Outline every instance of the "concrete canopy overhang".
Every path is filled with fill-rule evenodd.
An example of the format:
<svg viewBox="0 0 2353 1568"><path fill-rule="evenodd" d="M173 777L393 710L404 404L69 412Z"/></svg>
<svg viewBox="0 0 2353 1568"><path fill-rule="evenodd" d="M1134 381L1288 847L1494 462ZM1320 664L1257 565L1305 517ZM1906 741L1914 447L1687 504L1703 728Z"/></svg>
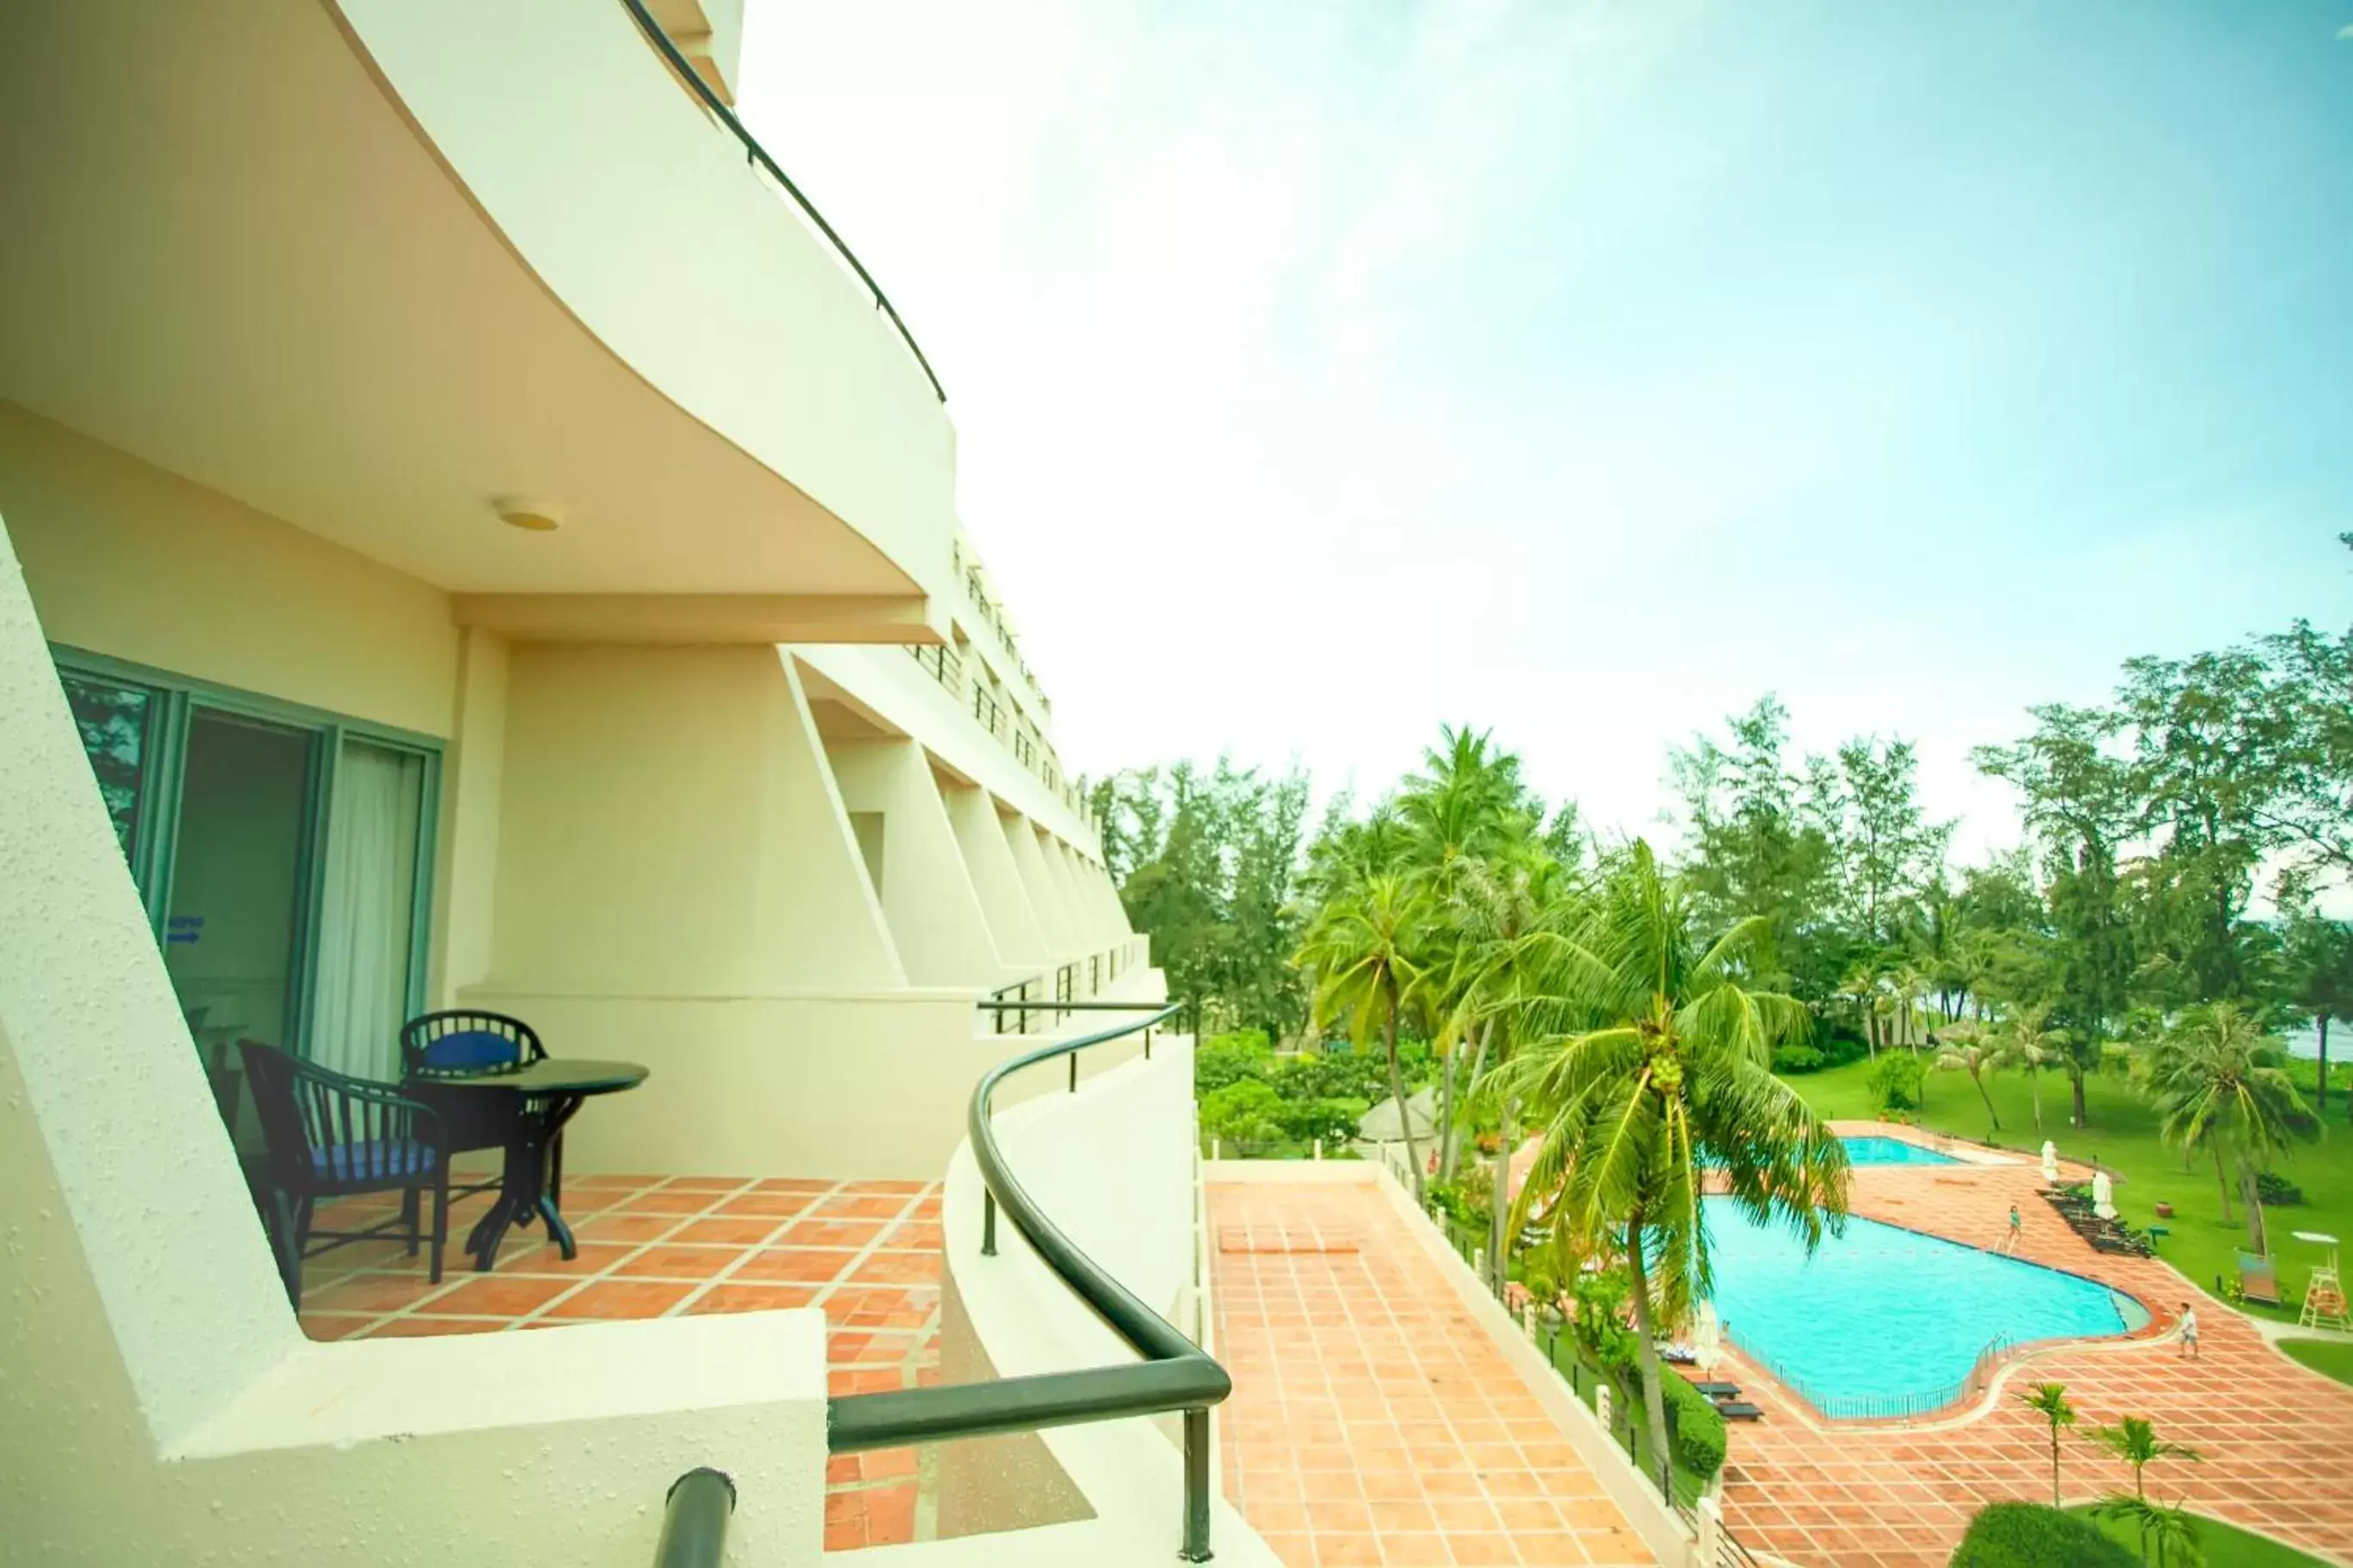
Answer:
<svg viewBox="0 0 2353 1568"><path fill-rule="evenodd" d="M711 611L716 636L766 639L937 641L925 582L945 576L954 520L943 508L936 552L895 517L900 560L737 439L691 411L604 341L534 268L426 134L337 10L317 0L243 0L234 6L79 0L74 5L8 6L0 19L0 396L471 601L476 622L594 637L600 605L667 639ZM497 497L551 498L564 512L555 532L528 532L500 521ZM648 50L652 88L693 112ZM582 596L567 608L529 604L542 595ZM601 30L592 40L609 54L624 42Z"/></svg>

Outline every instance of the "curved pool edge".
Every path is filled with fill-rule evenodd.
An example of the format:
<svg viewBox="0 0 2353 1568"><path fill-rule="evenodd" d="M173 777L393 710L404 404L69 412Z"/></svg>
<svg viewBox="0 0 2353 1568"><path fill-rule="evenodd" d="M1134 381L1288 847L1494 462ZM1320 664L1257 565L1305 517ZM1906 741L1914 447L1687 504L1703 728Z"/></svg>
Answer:
<svg viewBox="0 0 2353 1568"><path fill-rule="evenodd" d="M2082 1270L2002 1253L1918 1226L1867 1215L1851 1214L1846 1217L2076 1280L2105 1290L2116 1300L2125 1331L2107 1334L2064 1334L2021 1341L2005 1346L1989 1364L1982 1384L1926 1411L1894 1415L1841 1416L1824 1412L1727 1330L1725 1342L1756 1374L1819 1429L1842 1429L1880 1427L1921 1430L1959 1426L1978 1418L1992 1408L2013 1371L2051 1352L2065 1350L2120 1351L2176 1338L2178 1326L2161 1317L2135 1291ZM2198 1288L2167 1260L2152 1258L2169 1269L2194 1292ZM1902 1170L1907 1167L1894 1165L1872 1168ZM1975 1369L1964 1382L1975 1380Z"/></svg>

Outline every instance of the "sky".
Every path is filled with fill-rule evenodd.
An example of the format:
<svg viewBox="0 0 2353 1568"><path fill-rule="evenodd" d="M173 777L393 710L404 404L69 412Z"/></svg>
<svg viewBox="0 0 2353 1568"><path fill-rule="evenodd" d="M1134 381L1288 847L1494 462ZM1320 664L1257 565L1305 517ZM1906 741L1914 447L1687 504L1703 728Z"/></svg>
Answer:
<svg viewBox="0 0 2353 1568"><path fill-rule="evenodd" d="M2009 790L1969 767L1969 747L2025 733L2030 703L2099 700L2133 654L2189 654L2304 617L2353 621L2353 0L1741 5L1679 0L748 0L742 115L882 281L945 384L959 440L959 505L1050 698L1065 766L1090 775L1184 755L1311 769L1318 789L1378 794L1450 723L1493 729L1537 789L1616 831L1661 834L1668 750L1773 691L1807 751L1867 733L1916 742L1924 802L1968 859L2019 835Z"/></svg>

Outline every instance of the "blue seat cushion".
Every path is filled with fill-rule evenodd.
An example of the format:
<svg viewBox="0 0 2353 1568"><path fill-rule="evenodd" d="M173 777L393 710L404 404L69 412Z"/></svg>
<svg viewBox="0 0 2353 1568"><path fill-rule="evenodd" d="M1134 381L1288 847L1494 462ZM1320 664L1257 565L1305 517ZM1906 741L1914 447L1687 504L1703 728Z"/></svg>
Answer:
<svg viewBox="0 0 2353 1568"><path fill-rule="evenodd" d="M322 1177L334 1182L390 1181L422 1178L432 1173L438 1153L433 1148L412 1140L396 1140L312 1149L311 1155L313 1169Z"/></svg>
<svg viewBox="0 0 2353 1568"><path fill-rule="evenodd" d="M423 1051L423 1066L427 1070L449 1071L512 1065L520 1059L522 1049L519 1041L503 1034L480 1029L449 1033L427 1043Z"/></svg>

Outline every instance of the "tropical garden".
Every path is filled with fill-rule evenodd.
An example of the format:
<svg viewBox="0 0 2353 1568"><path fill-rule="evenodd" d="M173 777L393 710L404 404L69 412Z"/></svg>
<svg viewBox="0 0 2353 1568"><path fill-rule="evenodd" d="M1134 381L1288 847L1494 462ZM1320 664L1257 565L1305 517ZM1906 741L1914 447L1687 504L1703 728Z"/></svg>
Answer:
<svg viewBox="0 0 2353 1568"><path fill-rule="evenodd" d="M1638 1399L1652 1453L1671 1451L1652 1345L1709 1292L1712 1258L1696 1205L1704 1173L1752 1215L1794 1226L1810 1243L1841 1222L1847 1171L1827 1119L1873 1115L2098 1163L2118 1176L2116 1204L2131 1226L2164 1225L2159 1256L2229 1290L2239 1253L2279 1253L2295 1228L2353 1234L2353 1140L2323 1131L2353 1112L2353 1076L2329 1059L2329 1026L2353 1019L2353 929L2334 915L2353 879L2353 637L2299 624L2215 653L2128 661L2108 702L2033 709L2020 735L1975 751L1977 767L2015 790L2024 841L1968 865L1920 803L1912 743L1865 735L1820 755L1795 752L1787 711L1769 695L1665 759L1675 821L1657 840L1591 831L1572 801L1538 796L1509 748L1470 728L1443 728L1418 771L1376 798L1314 800L1305 775L1181 763L1120 774L1094 786L1110 865L1175 994L1199 1000L1214 1039L1197 1056L1204 1131L1239 1152L1345 1154L1366 1119L1427 1092L1430 1119L1387 1114L1416 1194L1469 1237L1499 1290L1513 1278L1577 1321L1631 1317L1631 1334L1588 1336ZM2291 1032L2317 1045L2314 1057L2286 1051Z"/></svg>

